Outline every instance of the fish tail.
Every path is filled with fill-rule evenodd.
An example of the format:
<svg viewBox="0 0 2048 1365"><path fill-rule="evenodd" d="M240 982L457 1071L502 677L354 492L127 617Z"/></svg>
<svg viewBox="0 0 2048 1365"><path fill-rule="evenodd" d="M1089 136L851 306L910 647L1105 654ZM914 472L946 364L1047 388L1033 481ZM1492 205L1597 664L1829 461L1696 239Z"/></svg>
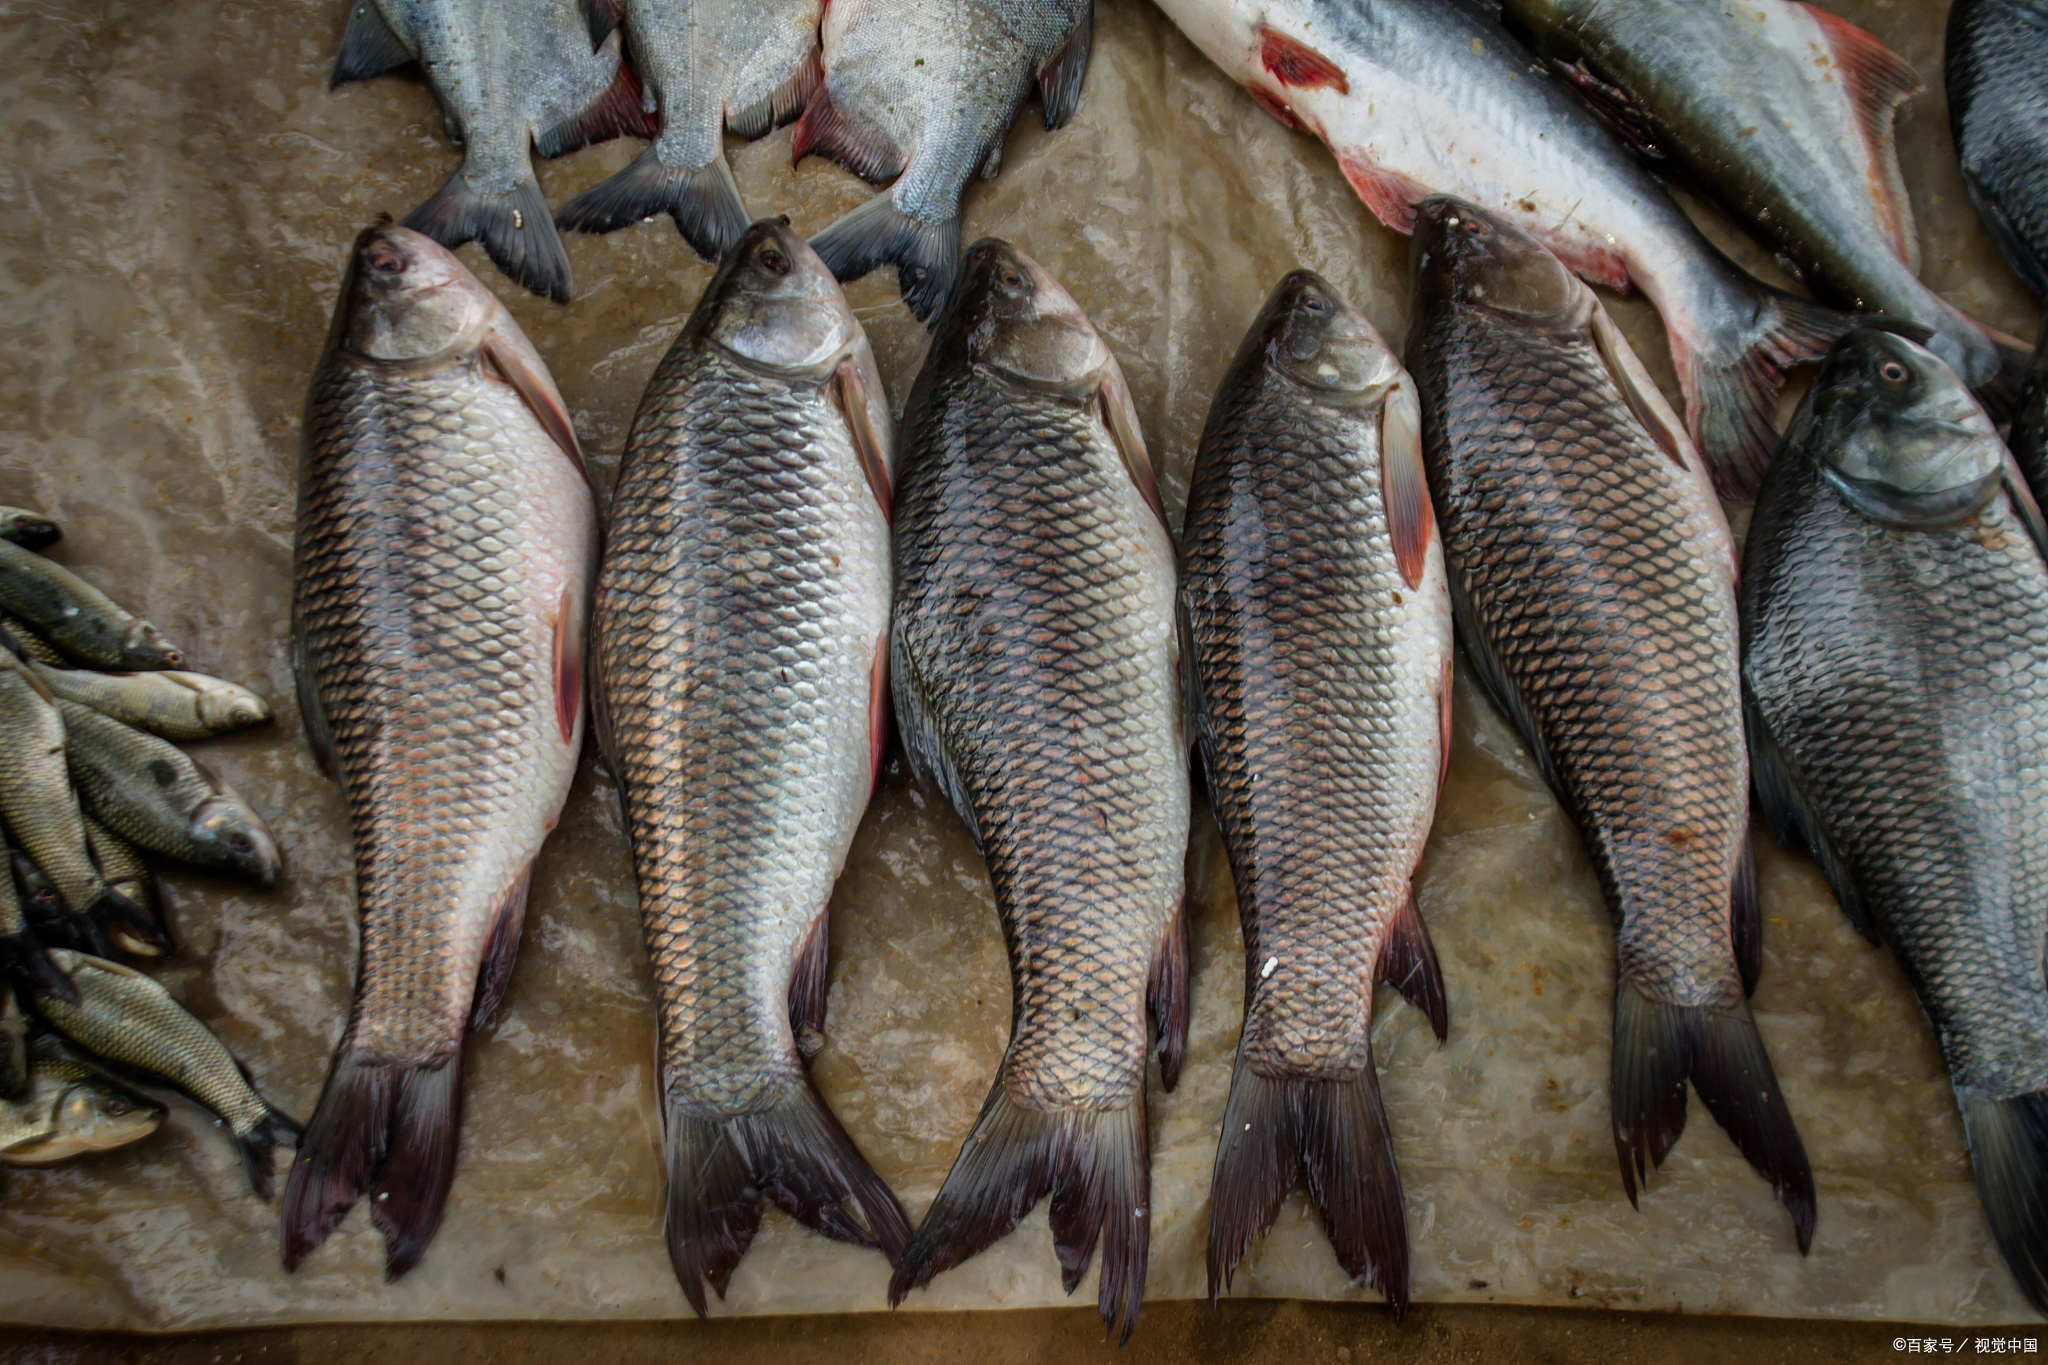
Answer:
<svg viewBox="0 0 2048 1365"><path fill-rule="evenodd" d="M2048 1090L1996 1100L1959 1087L1956 1092L1983 1209L1996 1242L2012 1276L2036 1312L2048 1314Z"/></svg>
<svg viewBox="0 0 2048 1365"><path fill-rule="evenodd" d="M319 1104L301 1140L286 1190L282 1215L282 1252L284 1268L292 1270L327 1238L364 1191L372 1192L371 1217L387 1241L387 1280L396 1280L417 1264L437 1227L452 1178L459 1134L461 1058L457 1051L427 1066L372 1062L345 1047L331 1070Z"/></svg>
<svg viewBox="0 0 2048 1365"><path fill-rule="evenodd" d="M1375 1070L1369 1061L1358 1077L1343 1080L1261 1076L1240 1055L1234 1072L1212 1180L1207 1261L1209 1298L1214 1305L1254 1240L1268 1234L1281 1203L1304 1171L1338 1259L1353 1281L1373 1284L1385 1294L1398 1320L1409 1303L1409 1251L1401 1187Z"/></svg>
<svg viewBox="0 0 2048 1365"><path fill-rule="evenodd" d="M1815 1192L1809 1162L1745 1000L1726 1007L1672 1005L1651 1000L1624 976L1617 981L1611 1089L1613 1134L1623 1182L1632 1204L1684 1129L1688 1078L1711 1114L1751 1164L1771 1185L1793 1218L1798 1245L1803 1254L1810 1248L1815 1218Z"/></svg>
<svg viewBox="0 0 2048 1365"><path fill-rule="evenodd" d="M303 1131L298 1122L266 1103L266 1111L262 1120L248 1131L235 1133L233 1138L247 1178L258 1197L267 1202L271 1196L273 1188L274 1151L280 1142L297 1142Z"/></svg>
<svg viewBox="0 0 2048 1365"><path fill-rule="evenodd" d="M1007 1061L960 1153L891 1280L889 1298L892 1308L939 1273L963 1263L1011 1231L1044 1194L1051 1193L1050 1217L1065 1290L1071 1294L1085 1274L1099 1242L1102 1250L1097 1307L1107 1330L1126 1342L1139 1314L1149 1250L1149 1144L1142 1090L1123 1109L1043 1110L1022 1106L1007 1089Z"/></svg>
<svg viewBox="0 0 2048 1365"><path fill-rule="evenodd" d="M1725 498L1746 503L1753 501L1778 439L1775 421L1776 399L1790 367L1822 357L1840 336L1858 323L1856 317L1761 284L1728 265L1728 272L1739 276L1740 297L1730 300L1730 313L1741 320L1683 335L1677 324L1669 327L1673 358L1686 401L1688 426L1708 463L1716 488Z"/></svg>
<svg viewBox="0 0 2048 1365"><path fill-rule="evenodd" d="M897 207L890 193L878 194L830 224L809 242L821 259L841 282L854 280L881 266L894 266L903 298L917 319L929 322L950 295L959 270L960 221L958 216L935 222L915 219Z"/></svg>
<svg viewBox="0 0 2048 1365"><path fill-rule="evenodd" d="M492 261L509 277L535 293L561 303L569 300L572 287L570 263L555 226L554 217L532 173L505 195L485 196L470 186L465 168L457 170L439 191L405 217L402 224L451 249L471 241L479 241Z"/></svg>
<svg viewBox="0 0 2048 1365"><path fill-rule="evenodd" d="M168 928L142 906L110 885L105 885L101 895L88 907L87 916L94 928L117 949L131 956L156 957L168 955L175 947Z"/></svg>
<svg viewBox="0 0 2048 1365"><path fill-rule="evenodd" d="M675 1273L690 1305L701 1318L708 1312L703 1286L708 1283L721 1299L759 1224L764 1194L801 1223L836 1240L882 1251L892 1264L898 1263L911 1236L907 1220L893 1192L866 1160L808 1080L791 1086L777 1104L763 1111L736 1116L706 1116L675 1097L666 1104L664 1142L667 1176L666 1239Z"/></svg>
<svg viewBox="0 0 2048 1365"><path fill-rule="evenodd" d="M690 246L704 259L716 261L734 246L749 225L749 216L730 166L722 154L700 168L688 169L662 164L657 143L643 150L625 169L570 200L557 215L556 223L565 230L604 234L666 212Z"/></svg>

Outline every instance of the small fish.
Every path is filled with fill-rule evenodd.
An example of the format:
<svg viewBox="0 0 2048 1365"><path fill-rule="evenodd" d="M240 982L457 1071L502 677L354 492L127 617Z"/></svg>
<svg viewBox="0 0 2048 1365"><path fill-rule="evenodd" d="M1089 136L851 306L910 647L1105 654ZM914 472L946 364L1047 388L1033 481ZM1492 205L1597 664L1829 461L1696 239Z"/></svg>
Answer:
<svg viewBox="0 0 2048 1365"><path fill-rule="evenodd" d="M32 551L40 551L60 541L63 533L57 523L37 513L23 509L0 506L0 538Z"/></svg>
<svg viewBox="0 0 2048 1365"><path fill-rule="evenodd" d="M2044 989L2042 944L2048 935L2048 529L1987 415L1941 359L1902 336L1860 328L1838 342L1790 424L1750 522L1743 571L1744 691L1759 806L1781 843L1796 832L1820 865L1849 921L1867 938L1891 945L1931 1022L1948 1068L1987 1222L2013 1276L2034 1309L2048 1315L2048 989Z"/></svg>
<svg viewBox="0 0 2048 1365"><path fill-rule="evenodd" d="M2030 355L2025 343L1975 321L1920 282L1919 243L1893 140L1894 110L1924 86L1912 67L1866 32L1809 5L1789 0L1627 0L1506 0L1504 14L1639 151L1653 141L1656 155L1713 196L1825 297L1858 311L1905 317L1934 331L1932 345L1987 401L2009 409Z"/></svg>
<svg viewBox="0 0 2048 1365"><path fill-rule="evenodd" d="M805 1066L826 1024L827 902L877 778L886 740L891 421L870 345L829 271L787 225L767 219L751 227L718 271L646 390L628 440L612 509L595 610L599 713L627 814L659 1011L668 1248L685 1296L702 1316L706 1280L721 1297L770 1197L808 1227L899 1260L910 1233L899 1204L811 1085Z"/></svg>
<svg viewBox="0 0 2048 1365"><path fill-rule="evenodd" d="M946 300L959 271L962 195L972 177L997 174L1003 140L1029 92L1038 89L1048 132L1066 124L1077 107L1092 45L1093 0L834 0L825 10L821 31L823 79L792 135L794 160L816 151L876 185L894 185L822 230L811 244L842 282L883 266L894 266L904 300L919 320L930 319Z"/></svg>
<svg viewBox="0 0 2048 1365"><path fill-rule="evenodd" d="M63 718L70 773L85 810L121 838L179 861L240 874L267 888L274 887L281 872L281 858L274 838L263 821L242 797L209 770L175 746L74 702L59 700L56 705Z"/></svg>
<svg viewBox="0 0 2048 1365"><path fill-rule="evenodd" d="M272 1154L278 1141L297 1138L300 1126L268 1102L254 1088L250 1076L207 1027L178 1004L159 983L131 968L63 948L51 954L77 987L79 999L73 1003L48 993L31 994L30 1007L58 1034L97 1057L178 1090L218 1117L229 1129L251 1186L260 1198L268 1199L273 1185Z"/></svg>
<svg viewBox="0 0 2048 1365"><path fill-rule="evenodd" d="M1951 129L1966 186L1978 214L2003 255L2035 295L2048 298L2048 0L1956 0L1949 12L1944 50L1945 80Z"/></svg>
<svg viewBox="0 0 2048 1365"><path fill-rule="evenodd" d="M1452 622L1441 547L1433 525L1414 384L1364 316L1312 271L1296 270L1282 280L1251 327L1212 402L1195 460L1182 539L1182 598L1189 627L1190 713L1235 881L1248 970L1245 1015L1211 1184L1207 1282L1212 1303L1302 1173L1348 1274L1378 1284L1399 1314L1409 1302L1409 1257L1400 1187L1369 1040L1375 982L1389 981L1428 1013L1440 1041L1448 1024L1443 979L1411 890L1448 757Z"/></svg>
<svg viewBox="0 0 2048 1365"><path fill-rule="evenodd" d="M173 670L135 673L113 673L56 667L32 661L31 669L54 697L86 705L112 718L170 740L192 741L268 722L273 717L269 706L256 694L238 684L200 674Z"/></svg>
<svg viewBox="0 0 2048 1365"><path fill-rule="evenodd" d="M894 517L896 586L890 673L898 730L918 778L948 796L986 860L1013 968L1011 1041L983 1108L890 1284L891 1304L1000 1239L1047 1193L1064 1287L1073 1292L1100 1246L1098 1312L1126 1340L1139 1313L1149 1253L1150 1169L1146 1117L1147 1013L1156 1021L1163 1082L1175 1086L1187 1043L1187 943L1182 896L1191 798L1176 635L1174 550L1152 467L1118 362L1070 295L1038 264L1005 242L984 238L965 253L960 284L942 316L905 413Z"/></svg>
<svg viewBox="0 0 2048 1365"><path fill-rule="evenodd" d="M1592 291L1536 240L1504 218L1446 196L1419 205L1412 243L1407 361L1422 397L1423 445L1465 658L1524 740L1560 803L1581 831L1618 932L1610 1120L1623 1183L1632 1202L1685 1128L1686 1080L1790 1212L1801 1252L1810 1245L1816 1208L1811 1169L1746 1000L1762 968L1762 920L1751 850L1731 533L1697 449Z"/></svg>
<svg viewBox="0 0 2048 1365"><path fill-rule="evenodd" d="M19 1166L44 1166L93 1152L110 1150L136 1142L157 1130L167 1112L165 1106L124 1087L96 1069L60 1054L39 1054L32 1060L28 1088L23 1098L0 1101L0 1163Z"/></svg>
<svg viewBox="0 0 2048 1365"><path fill-rule="evenodd" d="M566 203L557 220L564 229L606 233L666 212L693 249L704 259L718 261L732 248L751 220L723 151L725 129L751 141L797 117L820 78L818 31L822 0L625 0L627 39L652 107L660 113L660 135L628 167Z"/></svg>
<svg viewBox="0 0 2048 1365"><path fill-rule="evenodd" d="M182 653L162 640L154 626L129 614L100 591L56 563L8 541L0 540L0 608L20 619L74 662L96 668L127 670L175 669L182 665Z"/></svg>
<svg viewBox="0 0 2048 1365"><path fill-rule="evenodd" d="M133 957L166 956L172 949L173 939L162 913L153 876L142 853L131 844L88 814L85 825L89 851L108 885L142 909L156 925L157 937L145 940L117 931L111 935L118 946Z"/></svg>
<svg viewBox="0 0 2048 1365"><path fill-rule="evenodd" d="M155 930L148 916L105 882L91 861L80 806L65 760L69 734L59 708L23 662L10 652L0 649L0 822L4 822L9 840L49 878L75 931L87 944L100 945L115 932L131 934L146 940Z"/></svg>
<svg viewBox="0 0 2048 1365"><path fill-rule="evenodd" d="M293 593L294 650L301 712L315 760L338 780L349 802L361 928L355 1000L284 1198L280 1251L288 1270L319 1246L363 1193L386 1243L386 1275L400 1277L426 1253L455 1173L464 1041L489 1021L512 977L534 859L561 812L582 746L585 625L598 544L596 512L568 411L544 363L498 299L447 250L399 225L375 224L357 237L325 349L310 382L301 434Z"/></svg>
<svg viewBox="0 0 2048 1365"><path fill-rule="evenodd" d="M504 273L536 294L566 303L572 292L571 265L531 166L532 149L549 158L625 133L652 138L656 131L641 106L641 91L623 61L607 0L580 0L581 15L565 0L352 0L342 46L330 79L330 88L372 77L417 60L442 109L449 138L464 150L464 163L439 191L405 218L405 225L451 248L476 240Z"/></svg>
<svg viewBox="0 0 2048 1365"><path fill-rule="evenodd" d="M1821 354L1854 318L1761 284L1719 253L1656 179L1566 87L1485 14L1482 0L1160 0L1160 8L1214 61L1282 123L1312 132L1329 147L1360 200L1389 228L1411 232L1418 203L1433 193L1456 195L1516 224L1588 280L1617 289L1638 286L1662 314L1693 440L1712 463L1717 486L1732 499L1751 497L1775 443L1775 397L1789 368Z"/></svg>

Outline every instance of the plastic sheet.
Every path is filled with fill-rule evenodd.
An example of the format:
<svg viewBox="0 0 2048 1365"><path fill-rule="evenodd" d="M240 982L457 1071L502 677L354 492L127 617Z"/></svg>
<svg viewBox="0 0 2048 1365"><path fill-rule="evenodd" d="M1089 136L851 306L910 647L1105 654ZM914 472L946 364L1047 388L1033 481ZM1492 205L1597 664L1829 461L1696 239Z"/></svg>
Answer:
<svg viewBox="0 0 2048 1365"><path fill-rule="evenodd" d="M0 501L46 509L68 528L57 556L152 619L204 669L248 681L280 705L278 727L200 747L275 822L289 873L271 895L181 870L166 879L183 951L161 974L293 1114L310 1112L352 988L355 935L343 803L314 770L291 700L288 635L291 510L299 407L352 232L380 212L406 213L456 165L430 94L408 77L325 90L345 11L339 0L187 0L126 7L34 0L0 13L0 132ZM1608 1132L1607 1081L1613 938L1586 855L1498 715L1460 679L1452 771L1419 885L1450 989L1451 1041L1435 1048L1422 1018L1384 991L1375 1041L1406 1190L1416 1298L1979 1323L2027 1316L1985 1231L1933 1036L1892 959L1853 935L1808 859L1762 841L1767 956L1754 1007L1819 1179L1819 1232L1802 1260L1782 1210L1701 1108L1635 1213L1622 1193ZM223 1134L187 1105L140 1146L46 1171L7 1171L0 1194L0 1319L65 1326L167 1328L289 1321L684 1315L661 1243L651 1004L616 797L589 755L559 831L540 859L521 961L497 1021L470 1045L461 1163L444 1224L422 1267L392 1287L362 1210L293 1277L277 1266L275 1210L252 1199ZM1275 124L1144 3L1100 0L1094 63L1075 122L1049 136L1026 113L995 180L969 189L968 233L1010 236L1062 278L1121 356L1176 516L1210 390L1270 285L1298 262L1325 272L1397 343L1404 326L1405 241L1372 221L1320 146ZM987 1089L1008 1028L1007 974L987 880L957 820L896 766L872 807L834 901L829 1037L815 1071L836 1109L916 1216L932 1196ZM521 295L469 249L553 366L605 492L642 385L709 276L665 221L571 243L579 296L564 309ZM1191 859L1195 1026L1180 1090L1154 1096L1152 1299L1200 1295L1208 1177L1241 1007L1240 939L1218 836L1200 811ZM1969 312L2031 337L2037 314L1975 224L1954 167L1939 96L1940 3L1860 0L1828 6L1884 37L1930 80L1900 127L1931 282ZM883 1308L884 1261L819 1239L771 1210L719 1313L785 1313ZM917 1311L1064 1303L1042 1209L1007 1241L907 1301ZM790 171L787 129L734 154L749 205L814 231L870 193L849 174L816 160ZM1234 1293L1354 1299L1298 1193L1238 1273ZM900 404L924 343L884 275L851 289ZM623 166L636 147L613 143L541 168L555 203ZM1650 309L1627 299L1615 311L1667 389L1671 371ZM1751 266L1769 264L1709 218Z"/></svg>

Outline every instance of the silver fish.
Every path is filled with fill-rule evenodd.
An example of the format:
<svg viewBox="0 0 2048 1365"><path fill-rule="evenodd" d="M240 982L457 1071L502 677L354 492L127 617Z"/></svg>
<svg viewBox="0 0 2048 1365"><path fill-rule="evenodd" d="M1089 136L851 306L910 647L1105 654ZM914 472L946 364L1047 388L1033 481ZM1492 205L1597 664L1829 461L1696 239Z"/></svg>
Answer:
<svg viewBox="0 0 2048 1365"><path fill-rule="evenodd" d="M157 1130L166 1114L165 1106L130 1090L94 1068L60 1054L41 1052L29 1063L28 1088L21 1098L0 1101L0 1163L19 1166L44 1166L93 1152L110 1150L136 1142Z"/></svg>
<svg viewBox="0 0 2048 1365"><path fill-rule="evenodd" d="M0 539L0 608L23 621L75 662L96 668L149 670L181 667L183 654L163 640L153 625L130 614L96 588L62 566L4 539Z"/></svg>
<svg viewBox="0 0 2048 1365"><path fill-rule="evenodd" d="M269 707L258 695L238 684L200 674L171 670L137 673L105 673L92 670L59 668L31 661L30 668L54 697L86 705L114 719L170 740L192 741L264 723L273 718Z"/></svg>

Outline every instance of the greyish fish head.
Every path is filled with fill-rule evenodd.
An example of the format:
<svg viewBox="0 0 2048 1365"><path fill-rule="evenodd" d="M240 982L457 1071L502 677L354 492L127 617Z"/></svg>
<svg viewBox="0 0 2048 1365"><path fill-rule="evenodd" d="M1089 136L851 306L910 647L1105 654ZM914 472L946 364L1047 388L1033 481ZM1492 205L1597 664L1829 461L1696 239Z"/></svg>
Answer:
<svg viewBox="0 0 2048 1365"><path fill-rule="evenodd" d="M807 242L782 219L763 219L752 224L723 259L686 329L752 365L779 372L824 373L856 346L864 335L836 280Z"/></svg>
<svg viewBox="0 0 2048 1365"><path fill-rule="evenodd" d="M197 674L176 673L169 676L196 693L196 708L201 723L211 730L223 732L246 728L270 721L274 717L267 703L253 691L232 682Z"/></svg>
<svg viewBox="0 0 2048 1365"><path fill-rule="evenodd" d="M260 817L238 794L201 767L214 789L192 813L188 828L189 836L208 865L223 867L246 874L268 889L275 886L281 872L281 856L274 838Z"/></svg>
<svg viewBox="0 0 2048 1365"><path fill-rule="evenodd" d="M1451 304L1483 311L1546 330L1577 330L1588 323L1594 303L1590 290L1542 244L1515 224L1450 195L1431 196L1418 205L1411 248L1410 316L1420 316L1422 308Z"/></svg>
<svg viewBox="0 0 2048 1365"><path fill-rule="evenodd" d="M499 300L448 250L424 235L388 221L371 225L357 237L334 321L334 341L349 354L372 361L407 364L473 351L504 314Z"/></svg>
<svg viewBox="0 0 2048 1365"><path fill-rule="evenodd" d="M63 1058L37 1058L32 1067L32 1092L22 1105L47 1115L34 1138L11 1145L1 1154L10 1165L46 1165L92 1152L111 1150L137 1141L155 1131L167 1113L167 1106L130 1091L89 1068Z"/></svg>
<svg viewBox="0 0 2048 1365"><path fill-rule="evenodd" d="M1849 331L1832 349L1788 436L1814 452L1828 481L1862 514L1887 525L1930 529L1953 526L1974 518L1998 493L2008 457L1991 420L1957 375L1931 351L1904 336L1869 327Z"/></svg>
<svg viewBox="0 0 2048 1365"><path fill-rule="evenodd" d="M972 245L963 256L960 279L934 345L957 337L971 363L1034 391L1076 396L1098 387L1114 362L1109 350L1074 299L1043 267L1008 242L986 237Z"/></svg>
<svg viewBox="0 0 2048 1365"><path fill-rule="evenodd" d="M1248 343L1261 349L1269 365L1304 386L1334 398L1372 401L1402 377L1400 362L1365 316L1315 272L1303 268L1289 272L1273 291L1248 336Z"/></svg>

